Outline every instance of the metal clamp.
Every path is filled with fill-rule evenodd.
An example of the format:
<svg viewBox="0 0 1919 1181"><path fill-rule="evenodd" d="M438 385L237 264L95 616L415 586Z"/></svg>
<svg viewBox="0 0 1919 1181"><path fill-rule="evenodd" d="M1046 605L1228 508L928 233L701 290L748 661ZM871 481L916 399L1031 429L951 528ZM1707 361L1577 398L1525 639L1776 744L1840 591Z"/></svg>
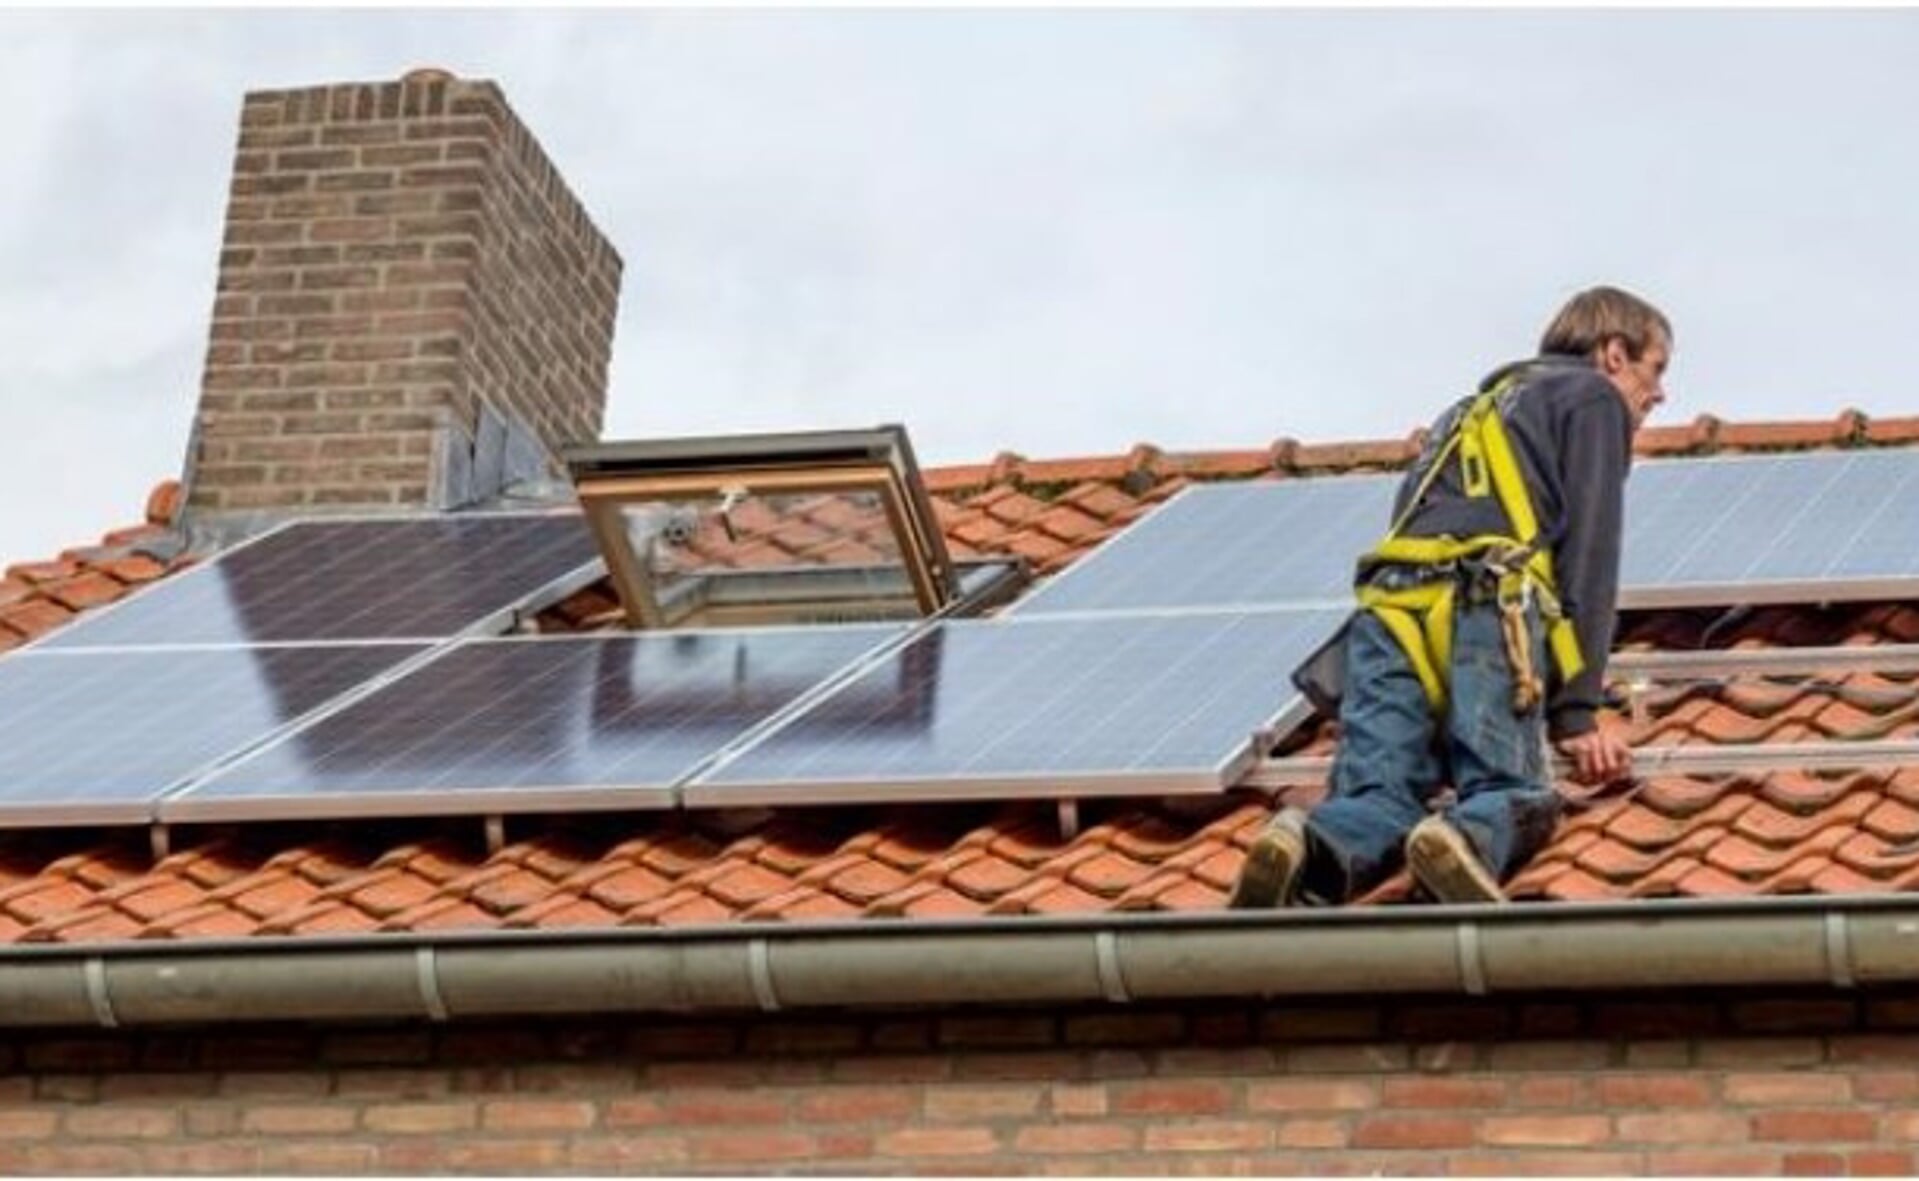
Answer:
<svg viewBox="0 0 1919 1181"><path fill-rule="evenodd" d="M437 967L437 957L435 948L429 944L417 948L415 954L416 979L423 1008L431 1020L437 1023L444 1023L451 1019L441 991Z"/></svg>
<svg viewBox="0 0 1919 1181"><path fill-rule="evenodd" d="M1462 987L1467 994L1475 996L1486 996L1489 990L1484 968L1482 943L1478 924L1470 922L1461 922L1455 928L1457 953Z"/></svg>
<svg viewBox="0 0 1919 1181"><path fill-rule="evenodd" d="M93 955L83 962L82 969L87 999L97 1022L104 1028L116 1028L120 1025L112 1005L107 983L104 959Z"/></svg>
<svg viewBox="0 0 1919 1181"><path fill-rule="evenodd" d="M1848 989L1856 985L1852 962L1849 919L1845 913L1831 910L1824 917L1825 946L1829 979L1835 988Z"/></svg>
<svg viewBox="0 0 1919 1181"><path fill-rule="evenodd" d="M1114 1003L1130 1003L1133 999L1127 987L1118 957L1116 934L1110 930L1101 930L1095 933L1095 953L1098 978L1105 999Z"/></svg>
<svg viewBox="0 0 1919 1181"><path fill-rule="evenodd" d="M763 1011L772 1012L779 1011L782 1006L775 989L770 966L770 950L768 941L762 938L755 938L748 943L747 950L749 977L755 998Z"/></svg>

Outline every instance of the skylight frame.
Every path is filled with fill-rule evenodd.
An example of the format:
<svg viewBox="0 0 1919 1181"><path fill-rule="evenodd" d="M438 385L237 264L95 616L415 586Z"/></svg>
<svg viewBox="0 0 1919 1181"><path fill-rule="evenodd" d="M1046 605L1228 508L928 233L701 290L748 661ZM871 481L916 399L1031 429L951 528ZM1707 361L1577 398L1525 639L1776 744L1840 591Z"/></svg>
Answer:
<svg viewBox="0 0 1919 1181"><path fill-rule="evenodd" d="M622 513L638 505L704 500L719 503L731 491L751 496L876 495L890 526L913 598L922 616L932 617L960 597L960 577L947 549L904 427L889 423L869 430L774 433L593 444L569 448L563 453L588 526L600 550L630 626L653 631L675 625L640 552L635 549Z"/></svg>

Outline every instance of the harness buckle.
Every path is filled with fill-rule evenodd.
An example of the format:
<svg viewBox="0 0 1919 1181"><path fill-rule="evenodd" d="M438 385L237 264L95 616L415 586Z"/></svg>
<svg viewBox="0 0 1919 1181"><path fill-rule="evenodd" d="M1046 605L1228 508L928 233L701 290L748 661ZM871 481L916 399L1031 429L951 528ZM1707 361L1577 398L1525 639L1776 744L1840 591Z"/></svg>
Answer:
<svg viewBox="0 0 1919 1181"><path fill-rule="evenodd" d="M1496 600L1501 608L1524 612L1534 606L1536 584L1533 578L1523 570L1501 574L1497 585Z"/></svg>
<svg viewBox="0 0 1919 1181"><path fill-rule="evenodd" d="M1381 562L1362 569L1357 582L1361 585L1374 587L1387 591L1401 591L1429 585L1433 583L1452 580L1459 577L1462 567L1456 560L1442 563L1417 565L1394 562Z"/></svg>

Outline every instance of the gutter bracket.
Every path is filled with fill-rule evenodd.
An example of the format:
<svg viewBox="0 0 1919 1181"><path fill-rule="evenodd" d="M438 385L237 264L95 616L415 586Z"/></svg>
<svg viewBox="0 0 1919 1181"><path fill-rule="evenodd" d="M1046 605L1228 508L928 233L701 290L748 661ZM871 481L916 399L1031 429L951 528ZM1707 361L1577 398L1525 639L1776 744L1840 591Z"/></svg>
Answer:
<svg viewBox="0 0 1919 1181"><path fill-rule="evenodd" d="M436 949L431 945L422 945L415 950L416 975L422 1004L429 1018L436 1023L445 1023L451 1018L441 992L438 974Z"/></svg>
<svg viewBox="0 0 1919 1181"><path fill-rule="evenodd" d="M171 846L170 835L170 827L164 823L155 822L149 826L150 848L153 860L158 863L169 855Z"/></svg>
<svg viewBox="0 0 1919 1181"><path fill-rule="evenodd" d="M485 841L489 855L498 854L506 845L505 824L504 814L488 814L484 818Z"/></svg>
<svg viewBox="0 0 1919 1181"><path fill-rule="evenodd" d="M1825 948L1830 980L1834 988L1849 989L1856 985L1852 965L1849 916L1843 912L1829 910L1824 917Z"/></svg>
<svg viewBox="0 0 1919 1181"><path fill-rule="evenodd" d="M98 956L91 956L84 961L82 967L87 999L97 1021L104 1028L118 1028L120 1024L113 1009L107 983L104 960Z"/></svg>
<svg viewBox="0 0 1919 1181"><path fill-rule="evenodd" d="M1461 922L1455 928L1458 959L1462 988L1468 994L1474 996L1486 996L1489 990L1484 971L1482 944L1478 924L1471 922Z"/></svg>
<svg viewBox="0 0 1919 1181"><path fill-rule="evenodd" d="M750 981L755 997L763 1011L776 1012L782 1008L773 982L770 964L770 951L768 941L763 938L756 938L749 941L747 948L748 965Z"/></svg>
<svg viewBox="0 0 1919 1181"><path fill-rule="evenodd" d="M1118 956L1116 935L1113 931L1103 929L1095 932L1094 943L1097 973L1102 993L1107 1001L1119 1004L1131 1003L1133 999L1127 987Z"/></svg>

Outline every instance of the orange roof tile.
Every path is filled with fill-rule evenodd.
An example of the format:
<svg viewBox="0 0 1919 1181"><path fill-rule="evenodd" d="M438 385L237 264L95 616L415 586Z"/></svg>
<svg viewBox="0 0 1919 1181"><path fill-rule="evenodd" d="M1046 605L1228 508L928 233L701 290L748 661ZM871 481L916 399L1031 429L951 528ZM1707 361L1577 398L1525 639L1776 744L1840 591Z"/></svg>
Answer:
<svg viewBox="0 0 1919 1181"><path fill-rule="evenodd" d="M149 496L146 524L105 534L100 545L72 549L52 561L23 562L7 567L0 577L0 652L14 648L66 623L76 613L120 599L132 588L188 564L182 557L163 562L137 549L164 536L180 501L179 482L166 480Z"/></svg>

